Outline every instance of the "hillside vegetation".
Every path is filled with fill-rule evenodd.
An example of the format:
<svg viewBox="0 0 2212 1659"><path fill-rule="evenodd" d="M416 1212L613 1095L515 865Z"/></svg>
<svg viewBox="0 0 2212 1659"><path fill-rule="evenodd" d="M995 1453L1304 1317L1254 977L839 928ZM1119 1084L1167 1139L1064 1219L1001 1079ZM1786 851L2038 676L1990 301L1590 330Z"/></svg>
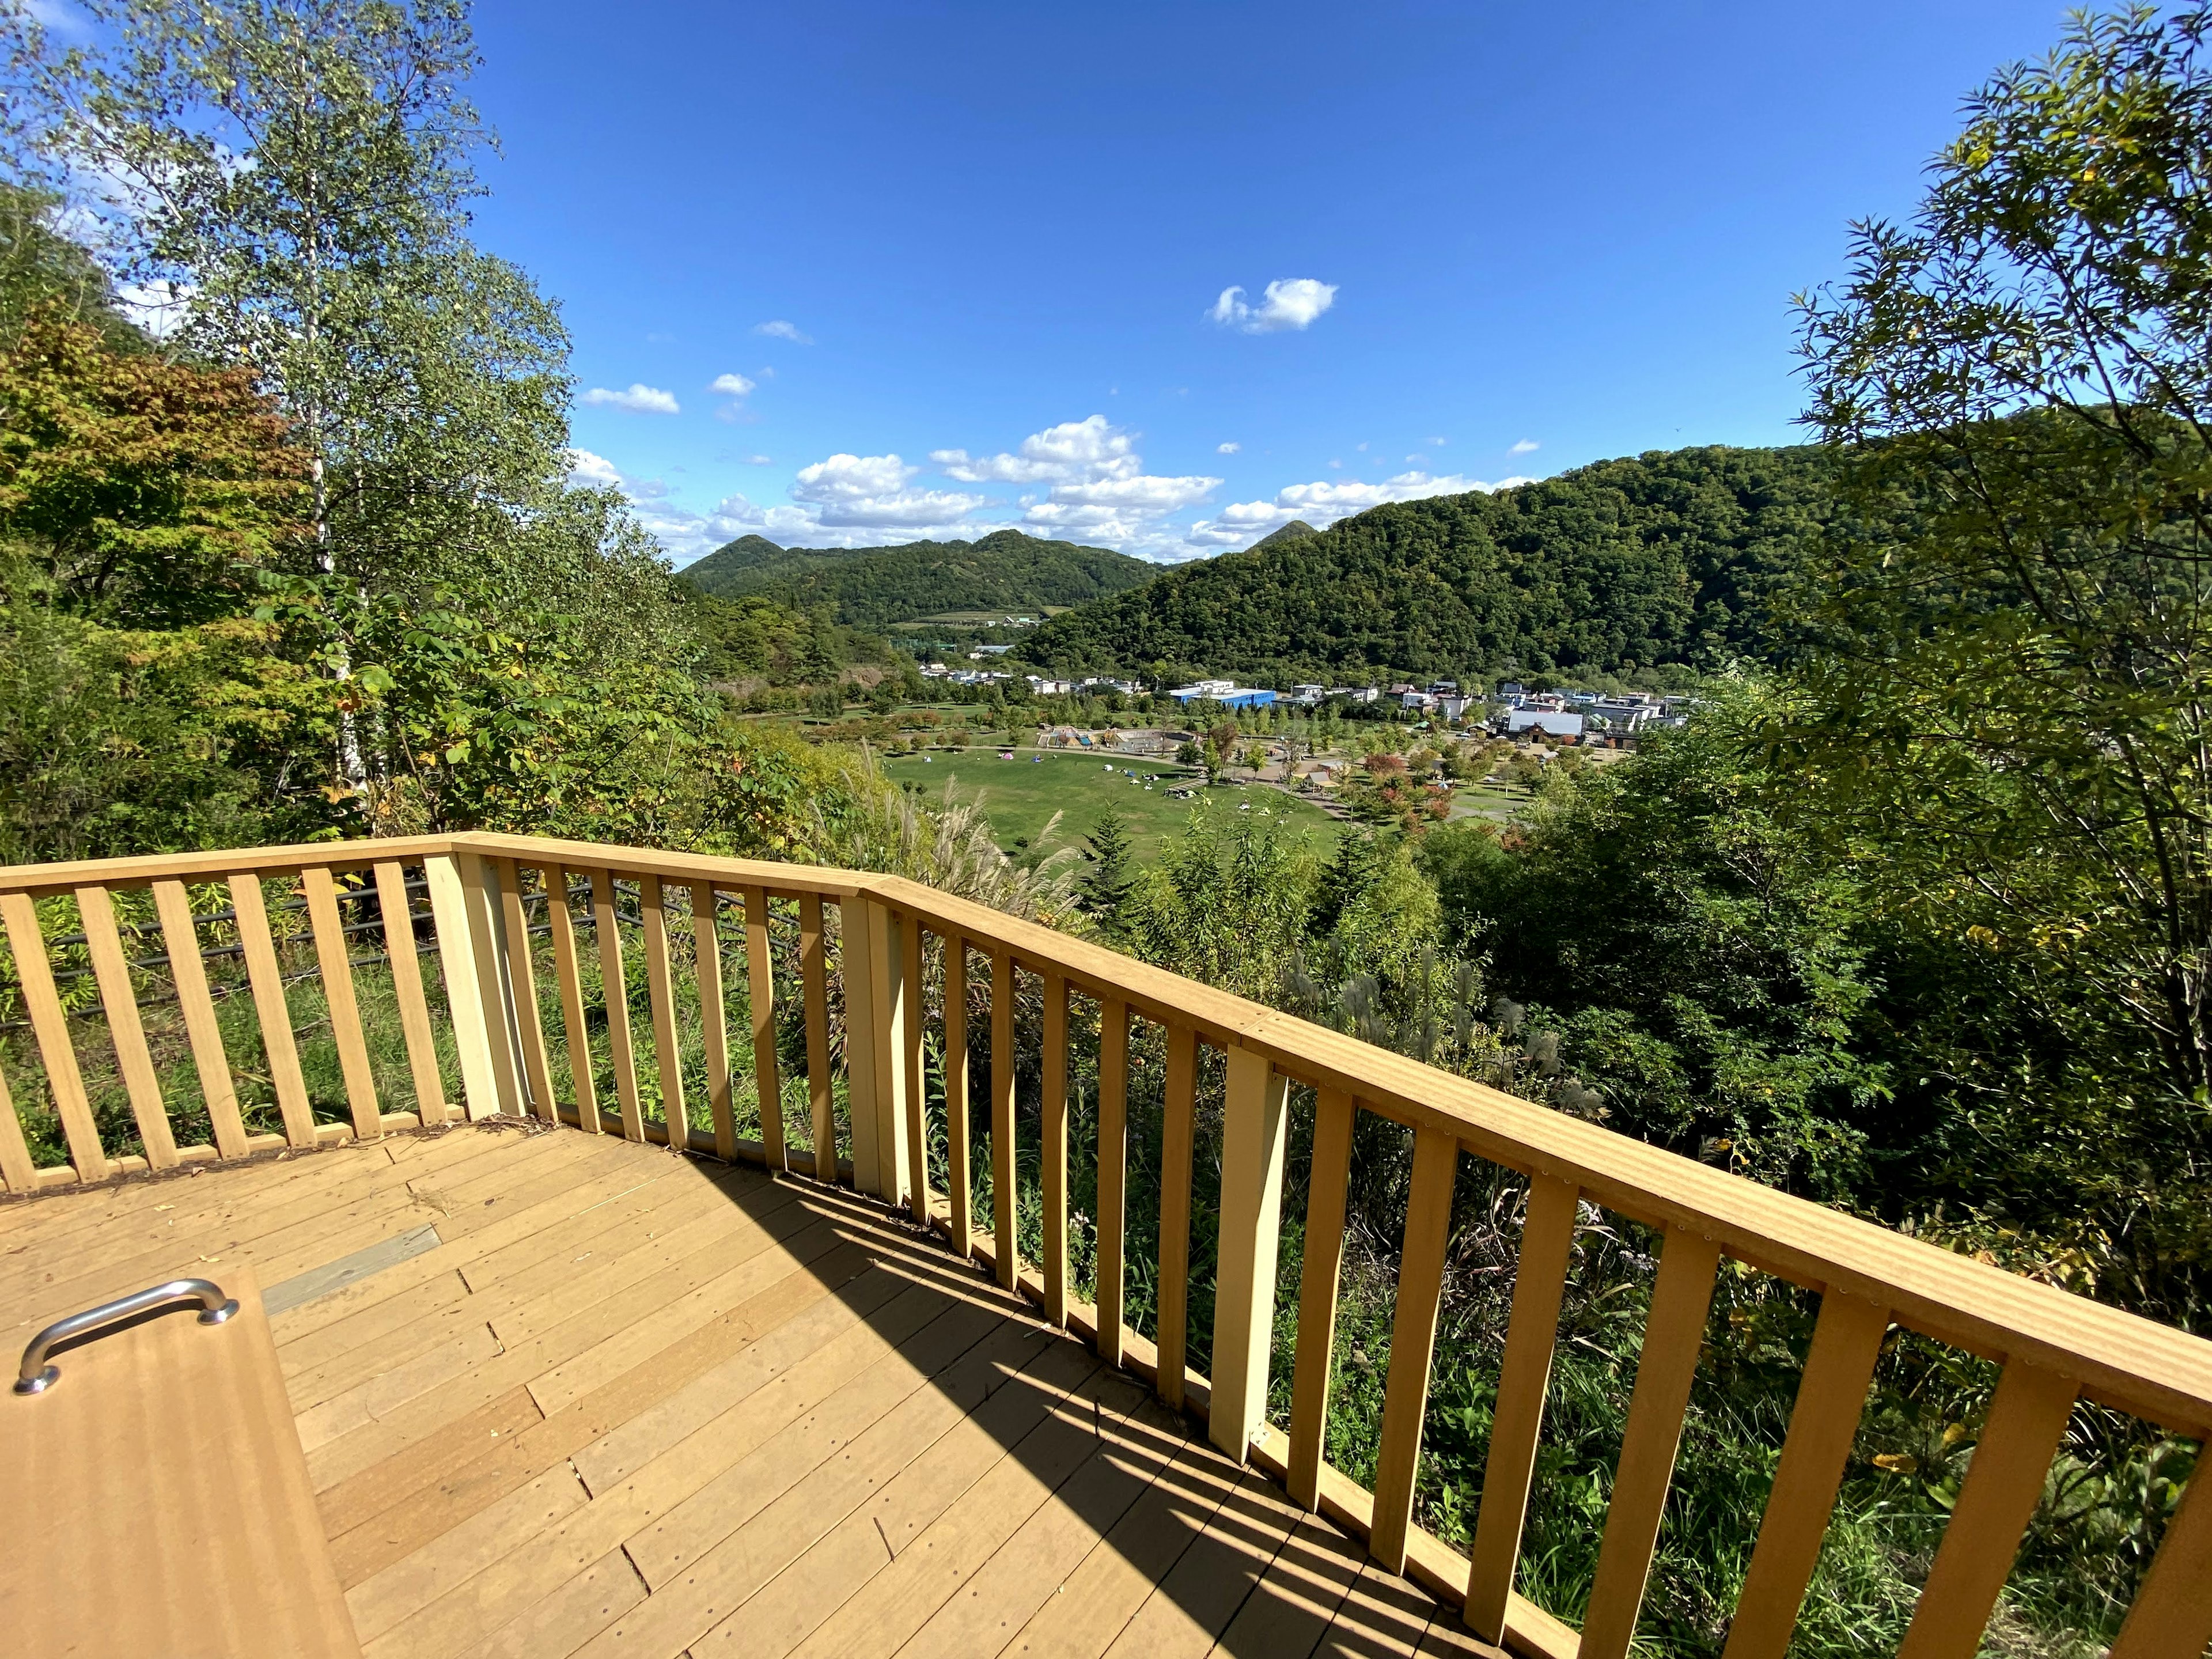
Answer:
<svg viewBox="0 0 2212 1659"><path fill-rule="evenodd" d="M837 623L852 628L880 629L944 613L1015 611L1072 606L1127 590L1158 574L1158 566L1107 550L1030 537L1008 529L975 540L921 541L901 545L849 550L782 549L757 535L729 544L680 573L689 583L708 594L730 599L759 594L800 611L829 606Z"/></svg>
<svg viewBox="0 0 2212 1659"><path fill-rule="evenodd" d="M1516 489L1383 505L1318 533L1285 539L1167 571L1143 586L1051 620L1021 647L1024 657L1063 670L1113 666L1232 674L1261 681L1389 673L1632 672L1641 666L1700 663L1755 649L1764 605L1781 577L1798 563L1823 520L1832 460L1814 448L1749 449L1705 447L1607 461Z"/></svg>

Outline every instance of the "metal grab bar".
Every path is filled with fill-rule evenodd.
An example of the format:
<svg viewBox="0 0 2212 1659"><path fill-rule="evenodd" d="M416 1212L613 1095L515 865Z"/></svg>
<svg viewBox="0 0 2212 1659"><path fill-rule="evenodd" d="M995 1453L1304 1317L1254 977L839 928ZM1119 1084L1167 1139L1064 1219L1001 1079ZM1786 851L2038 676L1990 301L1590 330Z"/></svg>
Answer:
<svg viewBox="0 0 2212 1659"><path fill-rule="evenodd" d="M58 1379L58 1370L46 1360L52 1350L63 1342L137 1315L174 1303L198 1301L203 1305L198 1322L204 1325L221 1325L238 1311L239 1304L211 1280L180 1278L59 1320L40 1331L25 1348L13 1392L21 1396L43 1393Z"/></svg>

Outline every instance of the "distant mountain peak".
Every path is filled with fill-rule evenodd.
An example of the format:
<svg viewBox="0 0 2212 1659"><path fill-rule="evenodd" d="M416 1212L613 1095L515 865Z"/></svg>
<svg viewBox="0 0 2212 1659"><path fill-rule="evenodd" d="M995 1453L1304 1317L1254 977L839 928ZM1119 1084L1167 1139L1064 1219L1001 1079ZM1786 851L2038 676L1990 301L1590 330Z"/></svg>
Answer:
<svg viewBox="0 0 2212 1659"><path fill-rule="evenodd" d="M1314 536L1320 533L1314 526L1302 520L1292 520L1253 544L1255 548Z"/></svg>

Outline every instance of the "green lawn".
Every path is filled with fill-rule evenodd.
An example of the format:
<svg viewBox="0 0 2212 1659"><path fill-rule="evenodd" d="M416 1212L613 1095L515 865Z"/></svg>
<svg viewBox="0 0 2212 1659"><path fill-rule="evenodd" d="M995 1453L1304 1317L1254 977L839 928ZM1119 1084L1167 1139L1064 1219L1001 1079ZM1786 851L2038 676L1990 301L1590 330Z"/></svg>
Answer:
<svg viewBox="0 0 2212 1659"><path fill-rule="evenodd" d="M1080 846L1108 804L1121 812L1139 861L1153 856L1164 838L1183 823L1192 802L1170 799L1167 791L1189 781L1186 769L1157 762L1123 757L1109 763L1096 754L1033 751L1024 747L1012 762L1000 759L995 750L901 757L884 761L885 773L897 782L919 782L932 797L940 793L948 779L957 781L963 798L979 794L1001 845L1011 848L1017 837L1036 837L1056 811L1063 813L1058 842ZM1316 807L1270 788L1211 791L1213 795L1268 808L1285 815L1292 828L1315 831L1324 847L1333 847L1341 829ZM1148 790L1142 786L1146 777L1159 780Z"/></svg>

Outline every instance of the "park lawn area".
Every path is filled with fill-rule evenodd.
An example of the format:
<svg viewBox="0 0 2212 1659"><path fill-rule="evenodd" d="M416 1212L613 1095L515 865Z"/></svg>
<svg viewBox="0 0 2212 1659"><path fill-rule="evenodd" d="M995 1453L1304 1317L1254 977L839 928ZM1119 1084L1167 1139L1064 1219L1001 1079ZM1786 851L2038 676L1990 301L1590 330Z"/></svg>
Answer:
<svg viewBox="0 0 2212 1659"><path fill-rule="evenodd" d="M883 761L884 773L898 783L918 782L929 798L939 795L949 780L956 781L963 799L979 797L1001 847L1012 848L1018 838L1035 839L1056 811L1064 814L1054 845L1081 846L1108 805L1121 811L1139 862L1150 861L1168 836L1182 825L1194 802L1170 799L1166 791L1190 781L1186 768L1126 757L1109 764L1097 754L1036 751L1024 748L1012 761L1000 760L996 750L892 757ZM1280 812L1293 830L1313 831L1323 855L1334 850L1342 827L1316 807L1271 788L1208 790L1210 797ZM1126 771L1161 780L1149 791L1124 775Z"/></svg>

